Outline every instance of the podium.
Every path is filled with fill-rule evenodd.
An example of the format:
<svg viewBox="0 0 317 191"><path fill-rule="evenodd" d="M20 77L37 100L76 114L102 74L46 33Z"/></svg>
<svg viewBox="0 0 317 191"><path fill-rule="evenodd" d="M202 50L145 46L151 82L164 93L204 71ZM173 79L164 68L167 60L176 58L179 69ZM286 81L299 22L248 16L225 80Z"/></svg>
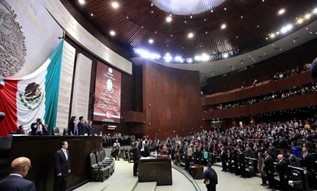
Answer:
<svg viewBox="0 0 317 191"><path fill-rule="evenodd" d="M190 168L191 174L194 179L203 179L203 166L201 165L194 165L190 166Z"/></svg>
<svg viewBox="0 0 317 191"><path fill-rule="evenodd" d="M141 182L157 182L157 185L172 185L172 176L171 163L171 159L169 158L142 158L139 160L138 169L138 181Z"/></svg>

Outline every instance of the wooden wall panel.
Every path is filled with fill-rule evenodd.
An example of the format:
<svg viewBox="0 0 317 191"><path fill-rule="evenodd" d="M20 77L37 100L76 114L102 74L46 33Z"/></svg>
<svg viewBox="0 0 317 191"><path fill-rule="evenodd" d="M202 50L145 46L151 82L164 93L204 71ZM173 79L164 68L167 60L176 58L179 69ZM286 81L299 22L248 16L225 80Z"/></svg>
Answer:
<svg viewBox="0 0 317 191"><path fill-rule="evenodd" d="M200 92L199 73L197 72L174 69L166 67L153 63L144 63L143 68L143 110L146 116L146 122L143 128L144 135L148 135L153 138L157 137L161 139L173 135L185 135L192 131L199 131L202 125L202 110L200 98Z"/></svg>

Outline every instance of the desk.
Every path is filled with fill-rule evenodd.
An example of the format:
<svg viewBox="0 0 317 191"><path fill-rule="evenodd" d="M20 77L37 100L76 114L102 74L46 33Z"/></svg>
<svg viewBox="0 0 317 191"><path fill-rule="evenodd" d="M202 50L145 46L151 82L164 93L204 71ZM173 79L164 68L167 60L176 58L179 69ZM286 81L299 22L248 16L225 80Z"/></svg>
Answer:
<svg viewBox="0 0 317 191"><path fill-rule="evenodd" d="M203 179L203 166L201 165L192 165L194 166L190 166L190 168L191 174L194 179Z"/></svg>
<svg viewBox="0 0 317 191"><path fill-rule="evenodd" d="M141 182L157 182L157 185L172 185L171 159L169 158L152 158L150 159L141 159L139 160L138 169L138 181Z"/></svg>

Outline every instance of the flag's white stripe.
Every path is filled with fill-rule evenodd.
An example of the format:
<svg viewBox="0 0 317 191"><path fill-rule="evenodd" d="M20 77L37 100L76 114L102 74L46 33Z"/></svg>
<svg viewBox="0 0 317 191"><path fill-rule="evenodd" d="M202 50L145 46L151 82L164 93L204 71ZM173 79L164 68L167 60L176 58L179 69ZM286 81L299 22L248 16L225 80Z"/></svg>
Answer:
<svg viewBox="0 0 317 191"><path fill-rule="evenodd" d="M30 130L31 123L35 122L37 118L41 118L43 122L44 123L45 123L44 119L45 111L45 80L47 72L47 70L43 70L42 71L42 67L40 67L36 72L32 73L32 76L26 76L29 77L33 77L23 80L19 81L17 85L18 90L17 93L17 114L18 118L17 125L19 125L23 124L25 128L25 129L28 133L31 129ZM28 84L32 83L34 82L40 85L39 86L42 95L41 96L40 103L38 107L36 109L32 110L29 109L23 104L27 102L24 99L24 103L20 100L21 98L19 94L24 94L25 88L26 88ZM27 104L34 108L38 104ZM46 69L47 69L48 64L46 63L51 63L46 61L44 65L46 65Z"/></svg>

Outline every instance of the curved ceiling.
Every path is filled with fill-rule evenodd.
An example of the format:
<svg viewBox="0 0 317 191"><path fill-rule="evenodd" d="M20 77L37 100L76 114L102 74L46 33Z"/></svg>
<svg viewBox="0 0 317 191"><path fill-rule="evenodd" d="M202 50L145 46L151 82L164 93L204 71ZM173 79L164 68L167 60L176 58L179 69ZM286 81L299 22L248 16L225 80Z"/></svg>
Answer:
<svg viewBox="0 0 317 191"><path fill-rule="evenodd" d="M193 58L204 53L211 56L212 60L207 63L199 63L165 64L171 67L184 69L199 70L203 78L219 75L228 72L225 68L229 67L229 72L244 67L244 60L250 59L249 53L276 43L282 42L290 34L297 34L291 39L291 43L301 37L306 32L298 33L302 29L313 24L317 17L317 13L305 19L306 15L312 13L317 6L317 2L310 0L301 1L297 0L229 0L208 1L216 3L212 5L205 5L203 0L192 1L186 0L173 0L173 2L184 2L184 4L163 4L172 0L116 0L112 1L96 0L70 0L80 13L88 19L102 32L110 38L114 38L132 49L145 49L163 55L167 52L175 56L177 55L186 58ZM294 23L289 33L285 34L278 34L282 27L289 23ZM271 53L267 51L266 55L258 55L250 62L253 64L262 60L267 56L269 57ZM216 62L224 63L221 67L215 69L211 66ZM223 58L223 53L227 53L232 58L228 59ZM201 3L196 5L187 5L188 2L196 2ZM186 9L176 9L175 6L181 7L185 5ZM171 22L166 22L167 16L171 16ZM309 29L310 32L316 33L315 29ZM110 31L115 33L114 37L110 35ZM115 9L113 2L118 3ZM288 47L280 48L285 51ZM189 33L193 35L189 38ZM204 66L208 65L208 69ZM79 1L83 2L81 5ZM282 44L289 44L285 42Z"/></svg>

